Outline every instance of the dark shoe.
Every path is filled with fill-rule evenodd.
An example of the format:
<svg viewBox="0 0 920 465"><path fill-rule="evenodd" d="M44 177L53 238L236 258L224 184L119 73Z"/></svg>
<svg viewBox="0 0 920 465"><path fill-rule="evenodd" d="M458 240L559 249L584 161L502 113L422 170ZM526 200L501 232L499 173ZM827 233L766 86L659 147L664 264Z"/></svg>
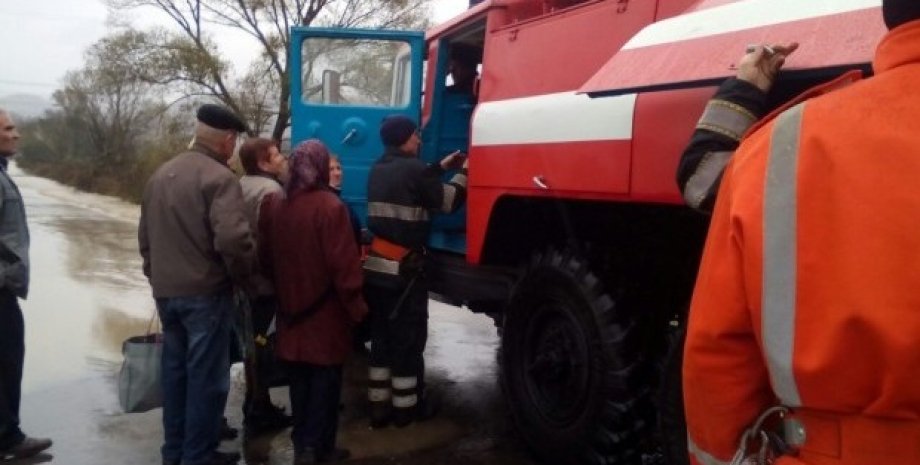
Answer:
<svg viewBox="0 0 920 465"><path fill-rule="evenodd" d="M283 429L291 426L293 422L292 417L286 414L284 407L277 407L273 405L269 405L266 409L251 414L246 417L244 421L245 431L249 434L257 434L265 432Z"/></svg>
<svg viewBox="0 0 920 465"><path fill-rule="evenodd" d="M314 450L311 448L307 448L300 452L295 452L295 455L293 465L312 465L317 463Z"/></svg>
<svg viewBox="0 0 920 465"><path fill-rule="evenodd" d="M230 426L226 417L223 417L219 436L221 440L232 440L237 438L238 434L238 430Z"/></svg>
<svg viewBox="0 0 920 465"><path fill-rule="evenodd" d="M241 454L237 452L229 452L215 451L209 464L210 465L234 465L238 463L241 458Z"/></svg>
<svg viewBox="0 0 920 465"><path fill-rule="evenodd" d="M340 462L348 459L351 455L349 449L339 448L335 448L318 459L318 462L323 463L328 463Z"/></svg>
<svg viewBox="0 0 920 465"><path fill-rule="evenodd" d="M4 460L25 458L34 456L52 446L52 440L45 438L39 438L25 437L20 443L7 449L0 451L0 459Z"/></svg>
<svg viewBox="0 0 920 465"><path fill-rule="evenodd" d="M237 464L241 458L240 454L236 452L226 452L216 451L207 465L230 465ZM181 461L178 460L174 461L168 461L164 459L162 463L165 465L181 465Z"/></svg>
<svg viewBox="0 0 920 465"><path fill-rule="evenodd" d="M415 413L415 408L394 408L391 416L392 424L397 427L400 428L406 427L414 421Z"/></svg>

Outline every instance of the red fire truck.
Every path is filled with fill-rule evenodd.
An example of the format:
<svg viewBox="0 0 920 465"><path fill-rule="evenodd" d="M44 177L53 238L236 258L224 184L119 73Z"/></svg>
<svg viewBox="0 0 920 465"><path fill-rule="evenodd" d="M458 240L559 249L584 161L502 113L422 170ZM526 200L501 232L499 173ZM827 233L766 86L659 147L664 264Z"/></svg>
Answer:
<svg viewBox="0 0 920 465"><path fill-rule="evenodd" d="M469 192L466 210L436 219L430 245L429 275L432 291L445 300L494 317L501 331L501 381L514 423L527 444L550 463L637 464L663 451L676 464L686 449L679 395L679 353L674 344L684 320L709 219L684 205L675 183L677 161L717 83L735 73L734 65L748 44L796 41L802 45L788 62L769 100L774 107L810 87L854 68L870 72L871 56L884 30L878 0L485 0L453 20L425 32L295 28L292 55L292 140L320 137L341 158L346 174L344 198L363 213L367 171L382 150L376 131L382 117L399 112L421 120L424 127L422 157L432 162L457 149L469 153ZM458 44L475 51L479 75L472 95L447 92L449 51Z"/></svg>

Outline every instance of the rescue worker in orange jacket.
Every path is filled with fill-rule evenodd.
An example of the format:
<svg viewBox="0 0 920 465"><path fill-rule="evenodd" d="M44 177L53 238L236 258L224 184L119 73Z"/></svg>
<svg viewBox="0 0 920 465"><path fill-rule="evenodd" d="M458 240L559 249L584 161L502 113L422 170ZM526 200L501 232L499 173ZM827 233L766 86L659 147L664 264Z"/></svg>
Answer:
<svg viewBox="0 0 920 465"><path fill-rule="evenodd" d="M775 464L915 465L920 462L920 272L917 262L920 252L920 93L911 91L920 80L920 2L913 0L883 0L884 19L890 30L878 47L873 65L876 76L795 106L747 137L725 170L691 308L684 364L684 388L691 458L695 464L725 464L734 458L745 430L769 407L780 405L789 411L780 422L775 418L767 426L785 426L785 442L797 456L783 455ZM756 453L762 437L756 430L749 446Z"/></svg>

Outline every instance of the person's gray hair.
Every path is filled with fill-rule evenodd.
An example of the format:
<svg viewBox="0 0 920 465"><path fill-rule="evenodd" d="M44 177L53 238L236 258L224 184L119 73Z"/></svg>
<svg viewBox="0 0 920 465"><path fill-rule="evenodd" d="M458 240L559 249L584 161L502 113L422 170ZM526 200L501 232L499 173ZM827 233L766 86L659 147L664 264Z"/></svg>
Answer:
<svg viewBox="0 0 920 465"><path fill-rule="evenodd" d="M190 145L197 143L204 145L211 148L216 148L219 143L229 134L236 134L236 131L219 129L215 128L200 122L197 122L195 130L195 136Z"/></svg>

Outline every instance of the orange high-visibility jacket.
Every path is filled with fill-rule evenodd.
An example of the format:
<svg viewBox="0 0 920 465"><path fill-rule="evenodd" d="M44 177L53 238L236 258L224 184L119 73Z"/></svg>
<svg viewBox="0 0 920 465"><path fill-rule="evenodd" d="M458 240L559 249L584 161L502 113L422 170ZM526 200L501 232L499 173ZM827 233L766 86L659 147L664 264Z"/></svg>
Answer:
<svg viewBox="0 0 920 465"><path fill-rule="evenodd" d="M876 76L791 108L746 139L725 171L690 311L684 366L684 392L692 461L696 464L725 464L733 457L743 432L768 406L785 405L792 408L787 438L800 449L798 458L781 458L777 464L920 465L920 20L895 28L880 43L874 63Z"/></svg>

